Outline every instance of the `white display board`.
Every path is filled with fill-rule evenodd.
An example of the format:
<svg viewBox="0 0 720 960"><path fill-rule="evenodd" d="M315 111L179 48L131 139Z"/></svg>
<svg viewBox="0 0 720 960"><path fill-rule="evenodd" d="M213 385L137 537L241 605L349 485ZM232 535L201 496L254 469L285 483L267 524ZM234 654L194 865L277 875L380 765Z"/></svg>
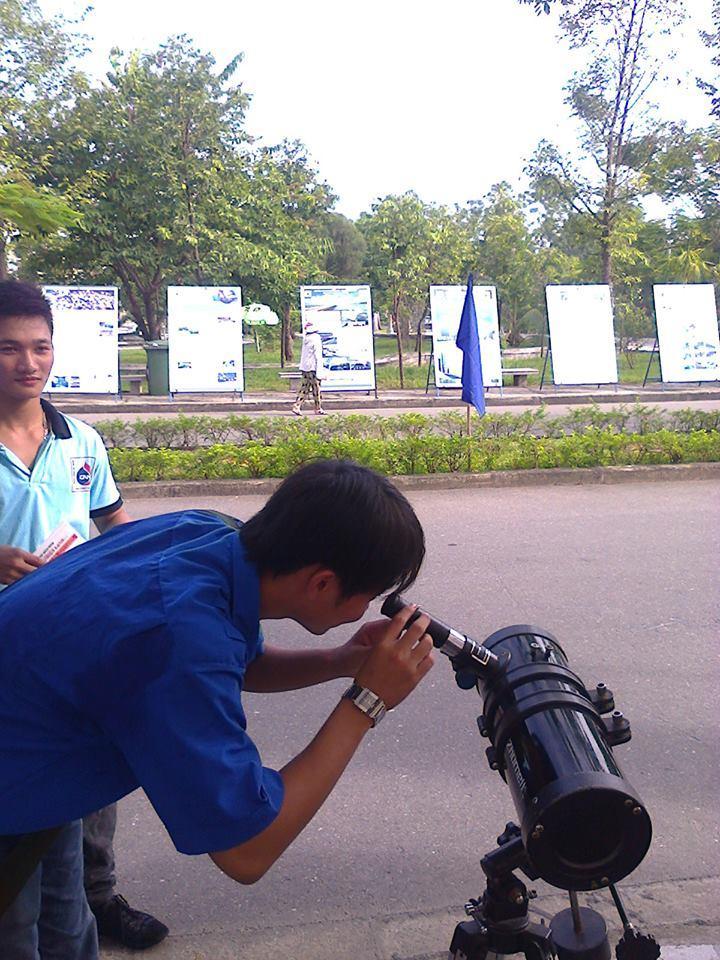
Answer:
<svg viewBox="0 0 720 960"><path fill-rule="evenodd" d="M662 378L664 382L712 381L720 379L720 341L714 288L712 284L668 284L653 286Z"/></svg>
<svg viewBox="0 0 720 960"><path fill-rule="evenodd" d="M551 343L554 383L559 384L593 384L618 383L618 376L610 288L606 285L550 285L545 287Z"/></svg>
<svg viewBox="0 0 720 960"><path fill-rule="evenodd" d="M310 320L322 339L324 374L322 390L370 390L375 388L374 344L373 340L371 295L369 286L361 285L345 286L304 286L299 290L303 331Z"/></svg>
<svg viewBox="0 0 720 960"><path fill-rule="evenodd" d="M170 392L242 392L244 388L241 288L237 287L197 286L169 286L168 291L168 351Z"/></svg>
<svg viewBox="0 0 720 960"><path fill-rule="evenodd" d="M50 393L118 393L118 291L116 287L72 286L45 286L42 291L52 307L54 330L54 362L46 388Z"/></svg>
<svg viewBox="0 0 720 960"><path fill-rule="evenodd" d="M455 346L466 292L465 285L436 285L430 287L430 295L435 383L438 388L461 387L463 353ZM473 296L477 319L483 381L484 387L502 387L502 368L496 287L490 286L473 286Z"/></svg>

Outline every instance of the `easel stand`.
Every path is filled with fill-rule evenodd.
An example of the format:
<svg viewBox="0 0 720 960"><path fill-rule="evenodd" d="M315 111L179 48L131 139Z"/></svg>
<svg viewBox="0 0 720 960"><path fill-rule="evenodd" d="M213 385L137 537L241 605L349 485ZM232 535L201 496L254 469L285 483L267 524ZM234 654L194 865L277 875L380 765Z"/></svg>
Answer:
<svg viewBox="0 0 720 960"><path fill-rule="evenodd" d="M657 324L656 320L654 325L655 329L655 335L653 344L653 348L650 355L644 377L642 386L644 387L650 378L653 382L659 381L664 384L662 380L662 376L651 378L649 376L650 371L656 352L660 361L659 352L659 341L657 328Z"/></svg>
<svg viewBox="0 0 720 960"><path fill-rule="evenodd" d="M552 349L551 344L549 325L549 321L546 315L546 322L544 335L545 345L545 353L541 377L539 386L539 390L542 391L545 380L546 372Z"/></svg>
<svg viewBox="0 0 720 960"><path fill-rule="evenodd" d="M439 389L435 378L434 361L434 348L429 356L428 369L426 381L425 394L429 394L429 388L431 376L432 376L435 387L435 394L436 398L439 397Z"/></svg>

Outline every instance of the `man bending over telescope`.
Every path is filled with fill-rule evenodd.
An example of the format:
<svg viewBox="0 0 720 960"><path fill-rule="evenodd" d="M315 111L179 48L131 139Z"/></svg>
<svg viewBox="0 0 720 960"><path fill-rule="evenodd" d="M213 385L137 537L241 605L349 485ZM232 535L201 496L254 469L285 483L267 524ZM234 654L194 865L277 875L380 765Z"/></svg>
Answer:
<svg viewBox="0 0 720 960"><path fill-rule="evenodd" d="M0 877L7 885L13 859L22 861L22 836L57 826L77 832L76 858L81 858L80 817L143 787L180 853L208 853L221 870L244 885L258 881L301 832L332 790L365 735L387 709L397 706L432 668L432 644L425 615L404 629L415 608L405 606L391 619L365 623L345 644L331 649L283 650L265 644L259 621L289 618L316 636L362 617L373 597L390 590L404 590L415 580L424 556L424 533L409 503L388 480L351 462L317 461L291 474L247 524L201 509L128 523L54 560L0 594ZM241 691L273 692L301 688L343 676L355 680L309 745L278 772L265 767L246 730ZM97 936L80 881L72 892L76 902L75 927L63 955L68 960L97 958ZM11 904L0 921L0 946L14 923L37 923L37 917L15 917Z"/></svg>

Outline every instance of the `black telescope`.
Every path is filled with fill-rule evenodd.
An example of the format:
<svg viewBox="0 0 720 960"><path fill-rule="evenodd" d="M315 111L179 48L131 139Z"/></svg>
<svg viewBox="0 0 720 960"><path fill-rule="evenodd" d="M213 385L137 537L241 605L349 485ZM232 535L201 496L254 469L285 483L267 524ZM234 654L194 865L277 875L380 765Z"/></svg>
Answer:
<svg viewBox="0 0 720 960"><path fill-rule="evenodd" d="M483 699L483 715L477 719L481 734L489 739L488 760L508 784L520 822L521 837L531 873L564 890L579 891L611 886L628 875L639 865L649 848L652 832L651 820L643 803L618 766L611 748L630 739L629 723L614 707L612 693L601 683L590 692L579 677L569 669L567 657L556 638L546 630L528 625L509 626L494 633L482 645L432 617L427 631L438 648L452 660L459 687L476 687ZM382 606L382 614L391 617L408 603L401 596L390 595Z"/></svg>

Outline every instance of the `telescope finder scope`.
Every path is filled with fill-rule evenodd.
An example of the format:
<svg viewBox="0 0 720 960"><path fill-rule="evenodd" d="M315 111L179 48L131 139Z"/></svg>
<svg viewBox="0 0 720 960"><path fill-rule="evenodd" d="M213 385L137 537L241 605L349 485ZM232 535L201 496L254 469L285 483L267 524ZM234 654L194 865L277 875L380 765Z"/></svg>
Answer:
<svg viewBox="0 0 720 960"><path fill-rule="evenodd" d="M615 708L611 692L601 683L590 693L580 678L569 669L567 657L556 638L546 630L527 625L509 626L494 633L481 645L432 617L428 631L437 647L452 659L459 685L468 688L468 671L474 670L474 683L483 699L483 715L477 719L480 733L492 743L486 752L491 768L498 771L509 787L519 819L524 850L532 872L554 886L570 891L589 890L614 884L632 872L644 858L651 842L652 826L647 809L618 766L611 747L630 738L629 724ZM390 597L383 604L382 613L390 617L407 603L400 597ZM601 714L613 713L606 721Z"/></svg>

